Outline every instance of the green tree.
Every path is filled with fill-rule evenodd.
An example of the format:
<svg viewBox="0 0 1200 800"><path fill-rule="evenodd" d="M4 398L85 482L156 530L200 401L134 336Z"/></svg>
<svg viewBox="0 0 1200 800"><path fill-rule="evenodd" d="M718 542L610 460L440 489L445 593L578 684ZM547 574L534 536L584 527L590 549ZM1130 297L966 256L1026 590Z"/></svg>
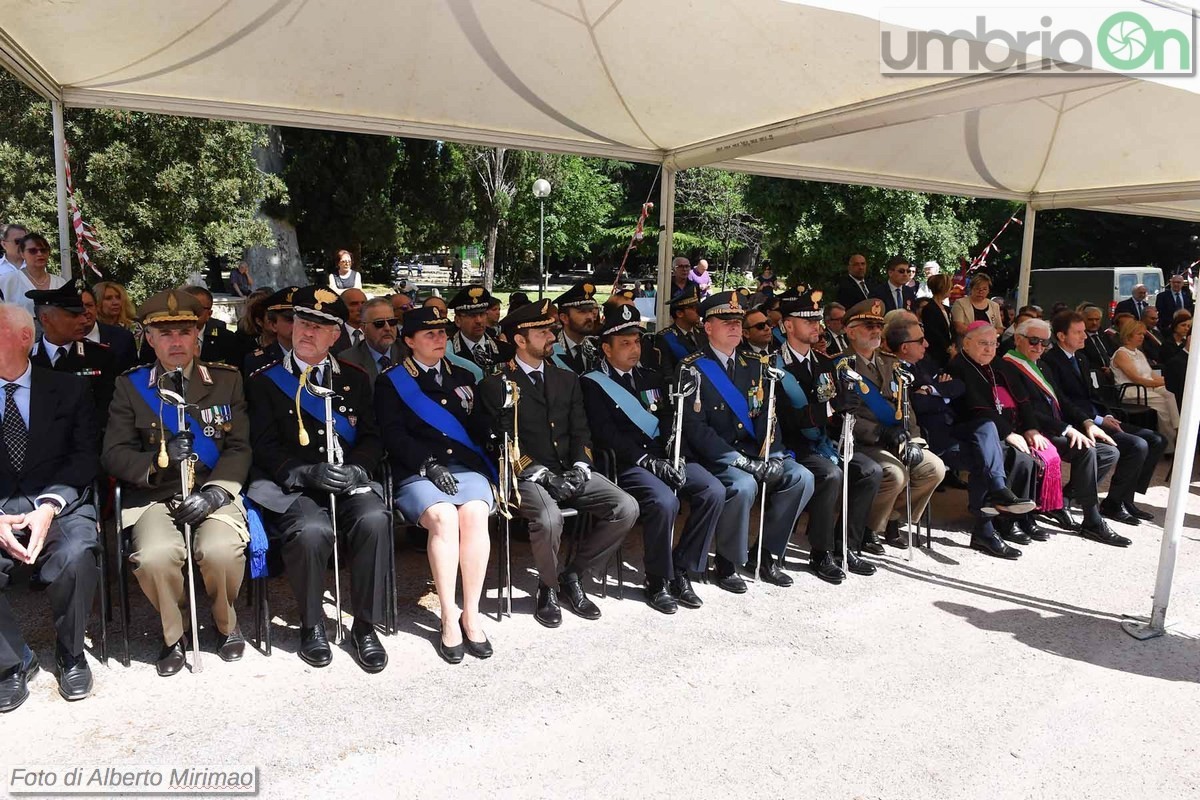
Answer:
<svg viewBox="0 0 1200 800"><path fill-rule="evenodd" d="M757 253L763 241L764 227L760 219L751 211L746 201L746 192L751 179L749 175L708 168L685 170L677 177L676 231L698 239L697 257L712 258L710 268L719 273L715 278L724 286L730 269L733 254L739 250L747 250Z"/></svg>
<svg viewBox="0 0 1200 800"><path fill-rule="evenodd" d="M93 259L105 276L125 283L136 298L186 280L191 272L205 272L210 259L238 258L246 247L273 242L267 224L254 216L262 202L281 202L287 194L281 181L258 170L253 157L254 146L265 141L264 127L247 124L107 110L68 110L65 118L76 195L85 219L95 227L103 247ZM56 244L57 220L50 106L10 76L0 73L0 128L6 132L0 144L0 203L5 218L30 225Z"/></svg>

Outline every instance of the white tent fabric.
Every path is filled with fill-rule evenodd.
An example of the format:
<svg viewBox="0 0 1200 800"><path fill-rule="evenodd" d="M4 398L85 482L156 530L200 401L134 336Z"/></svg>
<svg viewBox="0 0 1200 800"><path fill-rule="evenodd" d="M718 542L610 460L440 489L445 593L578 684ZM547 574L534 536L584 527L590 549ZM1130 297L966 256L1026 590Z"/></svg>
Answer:
<svg viewBox="0 0 1200 800"><path fill-rule="evenodd" d="M669 261L676 170L705 164L762 174L1025 201L1028 213L1022 284L1027 285L1032 227L1037 208L1078 207L1200 221L1200 163L1192 153L1200 126L1200 84L1194 76L1142 79L1098 71L1072 76L1014 74L890 76L880 70L880 22L931 31L941 9L964 7L960 0L925 0L911 8L861 0L660 0L281 0L99 0L55 3L0 0L0 63L54 103L56 152L62 151L62 107L102 107L459 141L663 164L660 268ZM1196 440L1200 359L1191 359L1172 492L1186 494ZM1169 509L1151 631L1162 634L1173 561L1183 521L1183 503ZM1191 9L1164 0L1132 4L1140 10L1174 8L1196 36ZM61 158L59 174L60 248L69 271ZM1055 15L1091 5L1083 0L1056 0Z"/></svg>
<svg viewBox="0 0 1200 800"><path fill-rule="evenodd" d="M350 4L321 0L193 0L179 5L137 0L50 4L0 0L0 60L35 88L69 107L107 107L456 140L690 166L709 164L764 174L1033 201L1034 207L1095 207L1200 220L1200 163L1189 157L1200 112L1193 79L1166 85L1105 73L1082 76L885 76L879 71L879 15L900 13L872 3L799 3L782 0L660 0L651 4L620 0L360 0ZM1133 185L1155 191L1128 194Z"/></svg>

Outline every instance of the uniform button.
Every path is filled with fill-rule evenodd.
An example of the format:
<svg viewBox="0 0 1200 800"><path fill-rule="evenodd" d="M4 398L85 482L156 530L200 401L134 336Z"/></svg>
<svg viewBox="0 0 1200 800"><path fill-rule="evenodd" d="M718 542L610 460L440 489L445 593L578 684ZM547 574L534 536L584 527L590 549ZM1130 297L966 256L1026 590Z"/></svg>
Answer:
<svg viewBox="0 0 1200 800"><path fill-rule="evenodd" d="M325 450L324 446L319 446L318 449L319 452L324 452Z"/></svg>
<svg viewBox="0 0 1200 800"><path fill-rule="evenodd" d="M443 399L440 401L442 405L446 405L447 401L447 400L443 398Z"/></svg>
<svg viewBox="0 0 1200 800"><path fill-rule="evenodd" d="M451 449L447 449L446 453L449 455L453 454L453 450Z"/></svg>
<svg viewBox="0 0 1200 800"><path fill-rule="evenodd" d="M344 406L340 406L339 408L339 412L344 413L347 411L346 407Z"/></svg>
<svg viewBox="0 0 1200 800"><path fill-rule="evenodd" d="M152 428L157 427L157 423L155 422L151 422L150 424Z"/></svg>
<svg viewBox="0 0 1200 800"><path fill-rule="evenodd" d="M550 425L551 428L555 427L555 423L553 422L551 422Z"/></svg>

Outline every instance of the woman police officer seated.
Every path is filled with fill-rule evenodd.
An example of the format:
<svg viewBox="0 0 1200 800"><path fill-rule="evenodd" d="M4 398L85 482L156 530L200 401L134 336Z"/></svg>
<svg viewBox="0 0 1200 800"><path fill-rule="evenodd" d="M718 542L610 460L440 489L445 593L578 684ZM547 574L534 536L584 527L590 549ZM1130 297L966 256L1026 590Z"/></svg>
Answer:
<svg viewBox="0 0 1200 800"><path fill-rule="evenodd" d="M478 658L488 658L493 648L481 629L479 607L489 556L488 518L494 498L489 478L493 469L476 442L484 441L484 432L476 429L479 418L472 414L475 399L473 375L445 359L448 321L445 312L433 305L406 312L401 333L413 355L379 375L375 391L376 412L396 483L395 504L407 520L414 521L429 532L428 555L440 604L442 628L437 651L449 663L461 663L465 649ZM460 615L455 603L457 572L462 569L464 607Z"/></svg>

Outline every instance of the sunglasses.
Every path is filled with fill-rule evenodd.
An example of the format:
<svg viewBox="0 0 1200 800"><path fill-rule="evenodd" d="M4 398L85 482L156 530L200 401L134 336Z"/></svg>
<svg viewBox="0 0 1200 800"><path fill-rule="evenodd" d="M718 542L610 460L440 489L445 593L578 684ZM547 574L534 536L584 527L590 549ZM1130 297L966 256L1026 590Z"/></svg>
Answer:
<svg viewBox="0 0 1200 800"><path fill-rule="evenodd" d="M1025 338L1032 347L1048 347L1052 343L1051 339L1025 336Z"/></svg>
<svg viewBox="0 0 1200 800"><path fill-rule="evenodd" d="M924 337L919 338L906 340L900 344L915 343L927 343L927 339Z"/></svg>
<svg viewBox="0 0 1200 800"><path fill-rule="evenodd" d="M394 318L388 318L386 319L374 320L369 323L377 329L382 329L385 327L396 327L398 323L398 320Z"/></svg>
<svg viewBox="0 0 1200 800"><path fill-rule="evenodd" d="M747 326L748 327L759 331L768 329L770 326L770 322L763 322Z"/></svg>
<svg viewBox="0 0 1200 800"><path fill-rule="evenodd" d="M26 247L23 252L31 254L48 254L49 252L48 248L32 247Z"/></svg>

